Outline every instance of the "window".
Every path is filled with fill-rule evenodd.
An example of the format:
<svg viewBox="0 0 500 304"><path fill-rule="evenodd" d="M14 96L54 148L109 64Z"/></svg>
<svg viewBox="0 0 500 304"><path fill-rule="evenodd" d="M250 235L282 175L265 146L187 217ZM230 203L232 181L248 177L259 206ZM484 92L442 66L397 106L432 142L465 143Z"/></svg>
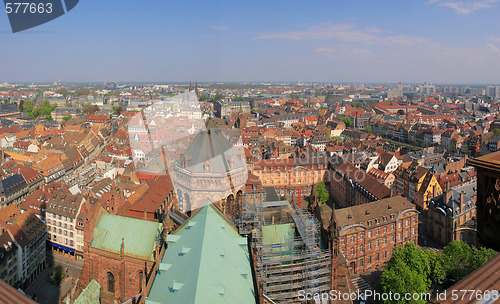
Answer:
<svg viewBox="0 0 500 304"><path fill-rule="evenodd" d="M368 242L368 250L372 249L371 248L371 242Z"/></svg>
<svg viewBox="0 0 500 304"><path fill-rule="evenodd" d="M393 234L391 237L391 242L395 242L394 241L395 238Z"/></svg>
<svg viewBox="0 0 500 304"><path fill-rule="evenodd" d="M412 228L412 235L416 234L415 233L415 228Z"/></svg>
<svg viewBox="0 0 500 304"><path fill-rule="evenodd" d="M141 292L142 290L142 286L143 276L143 272L141 271L138 276L139 278L139 286Z"/></svg>
<svg viewBox="0 0 500 304"><path fill-rule="evenodd" d="M371 256L368 256L368 261L367 261L369 265L371 262Z"/></svg>
<svg viewBox="0 0 500 304"><path fill-rule="evenodd" d="M385 250L383 253L383 259L386 259L387 257L387 253Z"/></svg>
<svg viewBox="0 0 500 304"><path fill-rule="evenodd" d="M375 219L375 223L378 224L380 223L380 220L379 219Z"/></svg>
<svg viewBox="0 0 500 304"><path fill-rule="evenodd" d="M341 240L341 244L344 245L345 243L345 238L342 238Z"/></svg>
<svg viewBox="0 0 500 304"><path fill-rule="evenodd" d="M361 235L359 236L360 240L363 240L364 236L363 234L359 234Z"/></svg>
<svg viewBox="0 0 500 304"><path fill-rule="evenodd" d="M384 242L384 246L387 242L387 237L384 237L383 244Z"/></svg>
<svg viewBox="0 0 500 304"><path fill-rule="evenodd" d="M375 260L378 261L379 261L379 254L378 252L375 256Z"/></svg>
<svg viewBox="0 0 500 304"><path fill-rule="evenodd" d="M405 224L407 227L409 225L409 221L410 220L406 219Z"/></svg>
<svg viewBox="0 0 500 304"><path fill-rule="evenodd" d="M107 277L108 289L107 287L108 292L113 293L114 295L115 287L114 289L115 281L114 275L110 272L107 273Z"/></svg>
<svg viewBox="0 0 500 304"><path fill-rule="evenodd" d="M351 250L351 255L354 255L355 251L354 247L352 247Z"/></svg>
<svg viewBox="0 0 500 304"><path fill-rule="evenodd" d="M391 230L394 230L395 226L393 223L391 226Z"/></svg>
<svg viewBox="0 0 500 304"><path fill-rule="evenodd" d="M384 226L384 233L387 233L387 226Z"/></svg>
<svg viewBox="0 0 500 304"><path fill-rule="evenodd" d="M370 239L371 235L371 231L368 231L368 236Z"/></svg>
<svg viewBox="0 0 500 304"><path fill-rule="evenodd" d="M359 262L360 267L363 267L364 266L364 262L363 259L360 259Z"/></svg>
<svg viewBox="0 0 500 304"><path fill-rule="evenodd" d="M360 253L363 253L364 249L364 247L362 244L360 247Z"/></svg>
<svg viewBox="0 0 500 304"><path fill-rule="evenodd" d="M376 240L376 247L379 247L379 240Z"/></svg>
<svg viewBox="0 0 500 304"><path fill-rule="evenodd" d="M401 238L401 232L399 232L398 235L398 240L402 239Z"/></svg>
<svg viewBox="0 0 500 304"><path fill-rule="evenodd" d="M351 238L351 243L354 243L355 242L355 238L353 235Z"/></svg>
<svg viewBox="0 0 500 304"><path fill-rule="evenodd" d="M405 237L408 237L409 233L409 232L407 229L405 232Z"/></svg>
<svg viewBox="0 0 500 304"><path fill-rule="evenodd" d="M401 222L398 222L398 228L401 228Z"/></svg>
<svg viewBox="0 0 500 304"><path fill-rule="evenodd" d="M379 229L377 227L376 231L376 235L379 235Z"/></svg>

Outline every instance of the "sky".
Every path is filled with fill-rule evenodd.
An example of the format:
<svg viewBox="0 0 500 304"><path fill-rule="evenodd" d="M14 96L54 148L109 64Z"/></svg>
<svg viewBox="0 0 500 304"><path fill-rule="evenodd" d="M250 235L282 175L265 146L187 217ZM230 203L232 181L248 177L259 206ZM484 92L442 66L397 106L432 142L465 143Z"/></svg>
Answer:
<svg viewBox="0 0 500 304"><path fill-rule="evenodd" d="M482 84L500 84L500 0L461 1L447 0L351 0L301 1L217 0L193 1L145 0L141 1L117 0L81 0L75 8L57 19L29 30L13 34L5 11L0 12L0 82L55 82L60 76L63 82L169 82L176 81L221 82L299 81L306 82L405 83Z"/></svg>

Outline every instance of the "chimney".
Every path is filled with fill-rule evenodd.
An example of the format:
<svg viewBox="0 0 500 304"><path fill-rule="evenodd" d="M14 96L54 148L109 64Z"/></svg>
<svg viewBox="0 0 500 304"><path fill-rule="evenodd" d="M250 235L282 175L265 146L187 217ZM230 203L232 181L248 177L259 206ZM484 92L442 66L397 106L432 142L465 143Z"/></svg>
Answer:
<svg viewBox="0 0 500 304"><path fill-rule="evenodd" d="M460 206L462 209L462 210L466 209L464 207L464 191L461 191L460 194Z"/></svg>
<svg viewBox="0 0 500 304"><path fill-rule="evenodd" d="M452 196L452 190L448 189L447 189L444 194L444 204L447 204L450 200Z"/></svg>

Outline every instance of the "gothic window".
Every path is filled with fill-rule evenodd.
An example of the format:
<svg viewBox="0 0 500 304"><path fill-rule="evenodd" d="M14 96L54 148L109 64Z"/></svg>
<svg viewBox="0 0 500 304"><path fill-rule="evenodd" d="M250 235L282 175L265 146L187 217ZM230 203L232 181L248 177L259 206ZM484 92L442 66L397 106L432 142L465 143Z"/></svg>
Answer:
<svg viewBox="0 0 500 304"><path fill-rule="evenodd" d="M108 292L114 293L115 289L115 280L114 275L110 272L107 273L107 277L108 289L107 287Z"/></svg>

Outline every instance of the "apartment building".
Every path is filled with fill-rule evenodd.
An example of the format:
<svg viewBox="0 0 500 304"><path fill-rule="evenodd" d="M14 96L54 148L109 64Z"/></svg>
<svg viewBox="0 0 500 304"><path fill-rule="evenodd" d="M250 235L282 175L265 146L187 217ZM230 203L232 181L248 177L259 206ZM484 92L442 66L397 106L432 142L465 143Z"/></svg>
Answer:
<svg viewBox="0 0 500 304"><path fill-rule="evenodd" d="M255 163L253 167L252 173L259 177L264 187L275 187L279 195L298 195L298 189L301 188L302 195L309 195L313 185L323 180L325 172L327 171L327 157L306 157L304 158L282 159L275 159L261 160Z"/></svg>
<svg viewBox="0 0 500 304"><path fill-rule="evenodd" d="M413 205L400 195L373 202L334 210L333 220L334 234L334 248L338 248L338 253L344 256L352 273L362 272L382 266L390 259L394 248L411 242L417 245L418 235L418 212Z"/></svg>

